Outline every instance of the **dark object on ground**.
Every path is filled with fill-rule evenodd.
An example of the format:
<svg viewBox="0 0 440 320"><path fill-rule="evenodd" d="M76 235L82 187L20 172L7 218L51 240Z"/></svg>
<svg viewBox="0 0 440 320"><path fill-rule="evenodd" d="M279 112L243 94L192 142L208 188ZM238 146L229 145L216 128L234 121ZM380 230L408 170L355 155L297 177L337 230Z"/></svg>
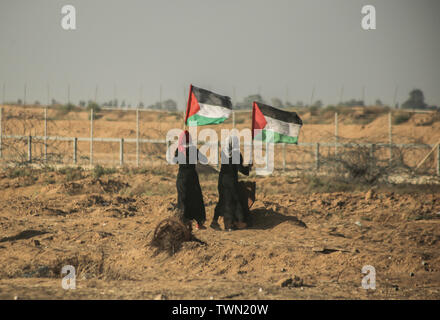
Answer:
<svg viewBox="0 0 440 320"><path fill-rule="evenodd" d="M192 233L191 223L184 223L176 217L172 217L161 221L156 227L150 245L157 249L157 253L165 251L172 255L179 251L181 247L183 242L193 241L205 244L204 242L196 238Z"/></svg>
<svg viewBox="0 0 440 320"><path fill-rule="evenodd" d="M296 288L304 286L304 281L299 277L295 275L293 278L286 278L279 281L278 284L281 287L292 287Z"/></svg>
<svg viewBox="0 0 440 320"><path fill-rule="evenodd" d="M238 186L239 184L239 188L240 196L242 200L243 204L247 204L248 209L250 209L254 203L256 199L256 182L252 181L239 181Z"/></svg>

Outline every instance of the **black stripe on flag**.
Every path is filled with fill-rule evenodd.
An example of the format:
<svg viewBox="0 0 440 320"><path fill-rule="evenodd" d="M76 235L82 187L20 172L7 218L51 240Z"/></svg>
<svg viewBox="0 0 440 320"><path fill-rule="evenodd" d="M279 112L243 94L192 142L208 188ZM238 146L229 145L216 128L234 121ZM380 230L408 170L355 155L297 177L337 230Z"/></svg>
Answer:
<svg viewBox="0 0 440 320"><path fill-rule="evenodd" d="M193 86L192 85L192 90L196 98L199 103L207 104L217 106L221 106L230 109L232 109L232 105L231 98L227 96L223 96L204 89Z"/></svg>
<svg viewBox="0 0 440 320"><path fill-rule="evenodd" d="M302 125L303 123L299 116L298 116L296 112L290 112L282 110L277 109L271 106L270 106L257 102L257 104L260 110L263 114L265 116L282 121Z"/></svg>

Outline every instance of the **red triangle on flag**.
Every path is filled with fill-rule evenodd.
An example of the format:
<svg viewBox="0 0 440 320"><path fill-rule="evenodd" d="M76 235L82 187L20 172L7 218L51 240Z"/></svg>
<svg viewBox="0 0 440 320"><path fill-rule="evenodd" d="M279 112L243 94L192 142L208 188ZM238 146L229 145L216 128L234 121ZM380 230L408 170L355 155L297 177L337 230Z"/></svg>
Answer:
<svg viewBox="0 0 440 320"><path fill-rule="evenodd" d="M184 123L187 124L187 119L197 113L200 109L200 107L198 101L193 92L192 88L193 88L192 84L191 83L190 88L189 95L186 112L185 121Z"/></svg>
<svg viewBox="0 0 440 320"><path fill-rule="evenodd" d="M253 102L252 122L252 138L254 138L254 130L261 129L262 129L266 126L267 122L263 114L259 108L257 102Z"/></svg>

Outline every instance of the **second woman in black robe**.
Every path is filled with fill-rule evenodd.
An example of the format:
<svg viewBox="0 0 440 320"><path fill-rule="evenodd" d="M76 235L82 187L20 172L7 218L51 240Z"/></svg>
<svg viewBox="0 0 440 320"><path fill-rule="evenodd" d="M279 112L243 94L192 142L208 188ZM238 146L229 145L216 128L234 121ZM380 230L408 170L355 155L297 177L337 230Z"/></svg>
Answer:
<svg viewBox="0 0 440 320"><path fill-rule="evenodd" d="M220 229L218 222L218 217L223 216L225 230L246 228L247 222L248 209L241 200L238 182L238 171L245 175L248 175L252 165L247 166L243 166L243 158L240 152L239 145L239 141L237 137L233 136L228 139L229 140L221 155L221 168L218 183L219 201L215 209L213 221L210 226L215 229Z"/></svg>

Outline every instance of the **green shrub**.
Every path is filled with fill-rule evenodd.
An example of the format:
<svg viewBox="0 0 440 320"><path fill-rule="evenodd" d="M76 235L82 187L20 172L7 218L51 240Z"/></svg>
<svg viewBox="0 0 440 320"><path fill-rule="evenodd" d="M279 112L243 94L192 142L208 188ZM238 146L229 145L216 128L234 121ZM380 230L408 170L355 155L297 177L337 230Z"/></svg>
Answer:
<svg viewBox="0 0 440 320"><path fill-rule="evenodd" d="M67 114L76 109L75 105L74 105L70 103L62 105L56 107L57 112L57 116L62 116Z"/></svg>
<svg viewBox="0 0 440 320"><path fill-rule="evenodd" d="M411 118L411 114L406 112L401 112L403 113L399 113L393 117L393 124L398 125L406 122Z"/></svg>
<svg viewBox="0 0 440 320"><path fill-rule="evenodd" d="M34 169L27 167L17 167L15 168L11 168L6 171L6 176L11 179L12 179L20 177L33 177L35 174Z"/></svg>
<svg viewBox="0 0 440 320"><path fill-rule="evenodd" d="M70 182L71 181L79 180L83 178L83 169L80 167L74 168L70 167L66 167L58 170L59 174L63 174L67 177L65 177L66 181Z"/></svg>
<svg viewBox="0 0 440 320"><path fill-rule="evenodd" d="M118 171L114 168L105 168L100 165L96 165L93 170L92 174L95 179L97 179L104 175L111 174L112 174Z"/></svg>
<svg viewBox="0 0 440 320"><path fill-rule="evenodd" d="M94 120L96 120L102 118L102 114L99 114L100 111L101 113L101 107L97 103L93 101L89 101L88 105L87 106L86 110L89 111L88 119L90 120L90 110L93 110L94 117L93 115Z"/></svg>
<svg viewBox="0 0 440 320"><path fill-rule="evenodd" d="M89 101L86 109L87 109L89 112L92 108L94 112L99 112L101 111L101 107L97 103L93 101Z"/></svg>

